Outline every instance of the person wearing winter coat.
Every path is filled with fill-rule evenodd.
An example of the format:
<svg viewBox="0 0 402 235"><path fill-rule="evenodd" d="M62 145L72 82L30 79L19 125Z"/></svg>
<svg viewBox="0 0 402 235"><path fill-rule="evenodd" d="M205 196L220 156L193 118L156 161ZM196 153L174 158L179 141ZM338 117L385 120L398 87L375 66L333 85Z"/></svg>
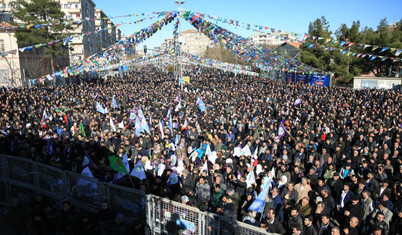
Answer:
<svg viewBox="0 0 402 235"><path fill-rule="evenodd" d="M205 177L200 177L199 182L197 182L196 187L196 195L199 202L199 209L202 211L206 211L208 208L208 203L210 199L210 186L206 180Z"/></svg>
<svg viewBox="0 0 402 235"><path fill-rule="evenodd" d="M193 188L194 188L194 183L193 175L189 174L189 171L186 169L184 169L182 173L181 182L181 193L185 195L188 195L189 191Z"/></svg>

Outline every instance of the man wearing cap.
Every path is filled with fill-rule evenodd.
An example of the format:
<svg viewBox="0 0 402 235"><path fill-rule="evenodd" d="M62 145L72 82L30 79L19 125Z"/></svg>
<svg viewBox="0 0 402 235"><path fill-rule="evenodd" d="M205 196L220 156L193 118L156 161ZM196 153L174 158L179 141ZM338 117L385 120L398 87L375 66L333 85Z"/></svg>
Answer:
<svg viewBox="0 0 402 235"><path fill-rule="evenodd" d="M181 183L181 188L182 186L181 192L182 194L187 195L190 190L194 188L194 182L193 175L189 174L189 171L186 169L185 168L182 172Z"/></svg>
<svg viewBox="0 0 402 235"><path fill-rule="evenodd" d="M332 190L331 191L332 195L336 201L340 196L343 188L343 184L342 180L341 180L338 172L335 172L332 179L330 180L329 184Z"/></svg>
<svg viewBox="0 0 402 235"><path fill-rule="evenodd" d="M384 220L387 224L389 226L390 226L390 222L392 218L393 214L387 207L389 202L383 201L379 204L379 206L372 214L372 218L375 218L378 212L381 212L384 216L385 217Z"/></svg>
<svg viewBox="0 0 402 235"><path fill-rule="evenodd" d="M375 195L374 193L375 198L382 198L384 194L389 194L390 196L391 192L391 189L388 187L390 182L388 179L386 179L381 183L381 187L377 187L375 190Z"/></svg>
<svg viewBox="0 0 402 235"><path fill-rule="evenodd" d="M344 215L348 218L345 220L349 220L353 217L355 217L359 219L359 221L362 221L364 213L364 211L363 206L359 203L360 199L360 196L358 195L353 195L351 201L345 206Z"/></svg>
<svg viewBox="0 0 402 235"><path fill-rule="evenodd" d="M183 195L181 198L181 203L185 204L186 205L192 206L192 205L188 197L189 196Z"/></svg>
<svg viewBox="0 0 402 235"><path fill-rule="evenodd" d="M352 198L354 194L350 190L350 183L348 182L344 185L344 189L341 194L338 206L337 207L338 210L342 210Z"/></svg>

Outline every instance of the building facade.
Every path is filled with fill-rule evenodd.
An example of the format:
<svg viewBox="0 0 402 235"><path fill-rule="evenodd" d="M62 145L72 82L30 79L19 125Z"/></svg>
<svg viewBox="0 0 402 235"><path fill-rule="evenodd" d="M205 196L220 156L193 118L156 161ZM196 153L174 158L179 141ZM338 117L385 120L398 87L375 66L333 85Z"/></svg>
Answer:
<svg viewBox="0 0 402 235"><path fill-rule="evenodd" d="M16 38L14 37L15 31L11 30L0 30L0 55L1 53L0 60L0 86L11 86L15 87L24 86L24 80L21 71L19 58L20 54L20 50L17 50L18 47ZM10 27L9 23L2 22L0 25L3 28ZM5 53L11 51L11 53Z"/></svg>
<svg viewBox="0 0 402 235"><path fill-rule="evenodd" d="M83 35L78 37L74 37L69 43L68 52L69 56L62 61L72 64L80 61L94 54L103 48L107 48L117 42L121 37L121 31L115 27L114 23L108 19L105 13L101 10L97 9L93 0L53 0L60 3L61 9L65 14L65 20L78 21L82 20L82 23L72 25L72 29L68 29L68 32L77 35ZM44 62L35 66L34 62L40 61L40 55L44 53L44 49L39 49L34 53L23 52L18 51L17 39L14 36L15 31L0 30L0 52L16 50L15 54L10 54L0 58L0 85L26 86L28 84L24 78L37 78L35 74L45 74L49 73L50 62L45 60ZM0 0L0 22L5 23L13 20L12 16L13 0ZM95 34L89 32L107 28L109 29ZM58 63L60 59L59 57L53 62ZM30 71L34 69L39 71Z"/></svg>
<svg viewBox="0 0 402 235"><path fill-rule="evenodd" d="M95 31L95 20L85 20L88 19L95 19L95 3L91 0L59 0L61 6L61 10L65 13L65 18L68 20L83 20L81 24L73 26L72 33L83 34ZM70 63L76 63L93 54L97 51L97 45L96 41L97 35L92 34L88 34L80 37L75 37L69 42L70 48Z"/></svg>
<svg viewBox="0 0 402 235"><path fill-rule="evenodd" d="M195 29L190 29L179 33L179 39L178 39L181 44L181 48L182 52L186 52L192 54L198 55L200 56L204 56L207 47L211 45L212 41L205 35L201 32L200 32Z"/></svg>
<svg viewBox="0 0 402 235"><path fill-rule="evenodd" d="M253 34L251 35L251 39L254 44L260 45L277 46L282 44L285 42L285 38L292 41L296 39L296 35L287 34L269 33L259 33L257 34Z"/></svg>

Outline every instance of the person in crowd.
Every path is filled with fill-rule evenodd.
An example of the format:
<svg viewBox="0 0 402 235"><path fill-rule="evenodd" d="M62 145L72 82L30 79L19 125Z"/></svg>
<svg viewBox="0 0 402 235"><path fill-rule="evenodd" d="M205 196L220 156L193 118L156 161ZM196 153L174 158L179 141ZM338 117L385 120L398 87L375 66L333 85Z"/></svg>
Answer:
<svg viewBox="0 0 402 235"><path fill-rule="evenodd" d="M276 213L274 209L269 209L268 213L267 214L266 225L267 223L267 232L272 233L284 234L286 233L286 229L283 226L276 218Z"/></svg>
<svg viewBox="0 0 402 235"><path fill-rule="evenodd" d="M293 226L297 233L314 233L314 225L318 234L340 233L330 221L341 223L343 233L353 234L356 230L385 233L381 229L387 224L389 233L397 231L402 217L401 204L402 159L401 154L402 115L400 94L392 90L332 88L302 84L288 84L282 81L203 68L195 66L186 71L192 78L191 84L185 84L182 89L171 75L150 64L124 74L94 81L71 82L63 85L43 84L29 88L0 89L0 153L34 161L79 174L91 174L97 181L133 188L207 211L219 214L242 221L244 216L255 215L249 209L260 194L268 192L260 216L258 212L254 220L262 220L259 226L270 232L284 233L282 223L290 233ZM7 225L15 231L25 229L28 219L42 229L53 231L51 227L40 226L44 220L51 221L58 217L53 205L33 200L32 210L25 215L23 207L17 203L10 208ZM57 230L66 234L90 227L90 221L67 202L60 210ZM122 217L116 218L115 209L97 199L102 208L95 214L94 229L98 231L105 227L120 227ZM100 194L94 183L86 185L78 179L72 186L71 193L82 196ZM130 174L122 176L111 167L110 156L127 159ZM304 221L303 227L288 224L288 217L295 206ZM51 187L56 193L63 192L63 183L62 179ZM141 160L144 174L135 167ZM300 105L293 102L300 97ZM354 195L363 197L360 202ZM195 70L204 72L194 74ZM376 225L370 226L372 220Z"/></svg>

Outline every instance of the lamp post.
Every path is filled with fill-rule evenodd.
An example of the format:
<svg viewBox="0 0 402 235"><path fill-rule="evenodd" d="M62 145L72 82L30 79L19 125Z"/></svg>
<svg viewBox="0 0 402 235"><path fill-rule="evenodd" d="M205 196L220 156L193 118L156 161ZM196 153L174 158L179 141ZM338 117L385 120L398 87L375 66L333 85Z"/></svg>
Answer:
<svg viewBox="0 0 402 235"><path fill-rule="evenodd" d="M178 9L179 15L177 19L178 23L178 26L179 30L177 34L174 38L175 58L174 72L175 80L178 80L182 91L183 88L182 75L182 66L181 55L182 57L181 48L181 44L179 41L179 36L181 32L181 27L180 18L181 8L180 6L186 2L183 0L175 0L174 2L177 6L178 4Z"/></svg>

